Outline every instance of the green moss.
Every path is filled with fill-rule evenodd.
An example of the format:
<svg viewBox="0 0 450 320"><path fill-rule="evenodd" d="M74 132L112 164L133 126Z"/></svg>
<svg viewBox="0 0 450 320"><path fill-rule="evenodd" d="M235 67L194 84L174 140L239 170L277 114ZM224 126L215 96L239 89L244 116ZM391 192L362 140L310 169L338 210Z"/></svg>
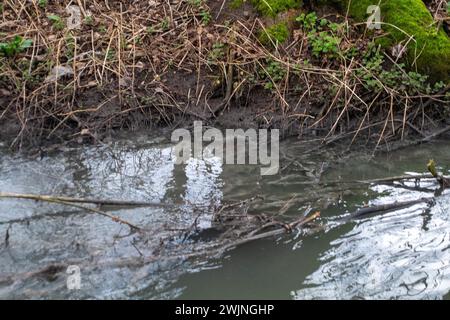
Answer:
<svg viewBox="0 0 450 320"><path fill-rule="evenodd" d="M432 80L441 80L446 82L450 82L450 39L446 33L442 30L438 30L432 16L422 0L381 0L380 5L383 24L382 29L388 32L388 36L378 40L381 45L385 47L389 47L402 41L406 42L412 35L415 41L410 41L408 47L408 61L410 65L415 61L418 71L429 75ZM350 4L349 13L360 21L364 21L368 18L367 7L373 4L373 0L352 0Z"/></svg>
<svg viewBox="0 0 450 320"><path fill-rule="evenodd" d="M264 15L275 17L278 13L286 11L290 9L296 9L300 8L303 4L303 0L251 0L253 4L258 11Z"/></svg>
<svg viewBox="0 0 450 320"><path fill-rule="evenodd" d="M289 37L290 33L288 23L286 22L282 22L271 25L264 30L261 30L258 37L261 43L265 45L270 45L282 43L286 41Z"/></svg>

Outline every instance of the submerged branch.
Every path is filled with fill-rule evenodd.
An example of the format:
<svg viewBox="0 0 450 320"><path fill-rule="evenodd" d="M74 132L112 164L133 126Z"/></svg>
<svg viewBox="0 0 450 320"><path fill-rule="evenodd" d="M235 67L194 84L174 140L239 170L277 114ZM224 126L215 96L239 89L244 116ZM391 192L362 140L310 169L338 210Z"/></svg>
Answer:
<svg viewBox="0 0 450 320"><path fill-rule="evenodd" d="M84 200L80 199L61 197L43 196L26 194L22 194L6 193L0 192L0 198L11 198L26 199L30 200L47 202L52 203L75 207L81 209L107 217L111 219L112 221L127 225L133 229L140 230L142 229L133 224L129 222L118 217L97 209L84 206L76 203L78 202L69 200ZM68 199L68 201L62 199ZM83 203L88 203L87 201Z"/></svg>
<svg viewBox="0 0 450 320"><path fill-rule="evenodd" d="M427 179L431 179L434 177L430 174L419 174L417 175L406 175L398 176L383 178L367 180L362 180L357 182L362 183L369 184L376 183L389 183L406 180L416 180Z"/></svg>
<svg viewBox="0 0 450 320"><path fill-rule="evenodd" d="M75 207L81 209L107 217L111 219L112 221L127 225L131 228L137 230L142 230L139 227L131 223L116 216L112 215L100 210L93 208L91 208L77 204L69 202L62 201L56 200L50 201L52 200L45 200L43 201L53 202L53 203L65 205Z"/></svg>
<svg viewBox="0 0 450 320"><path fill-rule="evenodd" d="M291 223L285 225L280 223L281 227L274 230L263 233L258 234L249 236L231 243L222 248L225 251L243 244L257 240L274 237L282 234L291 232L293 229L305 226L307 224L320 217L320 212L317 212L308 217L304 217Z"/></svg>
<svg viewBox="0 0 450 320"><path fill-rule="evenodd" d="M422 203L434 203L434 197L429 197L427 198L421 198L416 200L397 202L386 204L376 206L361 208L354 212L344 219L344 221L348 221L348 220L361 218L368 215L381 212L387 212L401 209L413 206L414 205Z"/></svg>
<svg viewBox="0 0 450 320"><path fill-rule="evenodd" d="M0 192L0 198L7 198L26 199L40 201L60 201L74 203L79 203L92 204L114 206L119 206L142 207L163 207L170 206L172 205L153 202L141 201L116 200L108 199L75 198L71 197L56 196L46 195L26 194L12 193Z"/></svg>

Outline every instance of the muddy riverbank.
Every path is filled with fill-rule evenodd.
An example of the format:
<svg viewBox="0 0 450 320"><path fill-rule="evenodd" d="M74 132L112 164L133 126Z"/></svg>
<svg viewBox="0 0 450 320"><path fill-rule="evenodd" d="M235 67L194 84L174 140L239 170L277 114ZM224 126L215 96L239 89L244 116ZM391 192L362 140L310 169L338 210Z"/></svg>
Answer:
<svg viewBox="0 0 450 320"><path fill-rule="evenodd" d="M0 34L2 46L0 57L0 120L3 136L11 134L12 147L50 142L101 140L112 131L120 129L135 130L144 128L189 126L193 120L202 120L207 124L224 128L279 128L287 136L313 135L334 138L344 133L356 133L376 142L401 139L409 134L424 137L447 125L449 107L448 76L438 76L415 65L414 53L430 46L410 48L401 39L387 47L377 40L390 36L392 29L369 30L358 15L345 15L346 10L332 1L310 7L295 1L286 6L278 7L278 1L269 1L278 8L276 14L270 14L256 2L184 0L170 2L155 0L73 5L70 1L18 3L9 0L1 8ZM430 7L420 6L426 19L438 23L437 37L446 43L444 28L447 8L427 3ZM420 32L420 41L436 37L424 37Z"/></svg>

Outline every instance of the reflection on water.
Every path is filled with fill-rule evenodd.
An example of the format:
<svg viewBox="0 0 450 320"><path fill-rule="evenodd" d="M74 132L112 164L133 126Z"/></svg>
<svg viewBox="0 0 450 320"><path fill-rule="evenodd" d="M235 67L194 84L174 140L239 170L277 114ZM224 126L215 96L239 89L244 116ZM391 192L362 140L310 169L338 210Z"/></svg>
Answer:
<svg viewBox="0 0 450 320"><path fill-rule="evenodd" d="M220 176L222 172L222 163L221 159L213 157L202 160L191 158L186 165L185 172L187 179L186 186L186 190L183 198L186 203L197 206L203 206L208 203L216 208L219 207L223 195L221 190L222 184ZM211 227L211 214L207 215L203 214L199 220L199 227L205 229Z"/></svg>
<svg viewBox="0 0 450 320"><path fill-rule="evenodd" d="M436 203L430 207L424 204L357 221L350 232L344 233L338 238L330 242L330 248L319 255L320 266L311 274L307 276L300 289L292 291L292 297L298 299L441 299L450 291L450 202L449 191L437 198ZM379 195L369 203L376 205L398 201L407 201L429 196L433 194L410 190L416 186L413 182L403 185L385 186L381 185L370 187ZM440 157L440 163L449 163L450 155L444 150L425 146L420 150L408 150L398 153L399 157L394 162L390 162L389 166L397 164L400 168L406 163L422 164L434 156ZM433 182L421 182L421 188L436 188ZM409 152L410 158L404 158ZM444 149L449 147L444 144Z"/></svg>
<svg viewBox="0 0 450 320"><path fill-rule="evenodd" d="M429 212L425 205L418 205L411 208L396 211L382 216L371 218L358 222L351 231L331 242L331 248L320 256L321 265L317 270L307 277L303 285L307 287L293 292L295 299L332 299L336 298L347 299L369 298L378 299L403 298L441 298L450 290L450 236L449 232L450 220L448 209L450 204L449 199L441 198ZM391 202L396 200L391 196L381 199L386 202Z"/></svg>
<svg viewBox="0 0 450 320"><path fill-rule="evenodd" d="M9 192L65 195L69 196L126 200L135 200L183 204L173 208L146 208L113 210L115 214L148 230L151 238L144 241L139 235L131 234L127 228L101 216L60 206L9 199L0 201L0 240L9 235L8 244L2 243L0 247L0 279L15 273L21 275L60 262L72 261L76 264L85 261L103 261L150 256L164 244L176 241L167 230L189 228L196 221L201 229L211 226L211 211L219 206L222 198L221 179L222 165L218 159L192 160L185 166L175 166L170 145L159 144L145 148L137 147L127 141L111 146L90 147L68 150L63 154L45 156L40 159L11 155L5 152L1 153L0 170L0 190ZM142 286L165 287L164 282L172 280L171 269L176 276L181 262L175 261L169 265L157 261L139 269L117 268L95 270L84 275L83 289L74 295L81 297L114 297L132 294ZM0 286L0 297L20 297L71 296L66 292L64 280L50 283L38 279L24 284L16 283L12 286ZM161 278L148 276L162 271ZM136 278L147 278L137 284ZM190 267L188 262L181 267ZM169 273L167 278L163 273Z"/></svg>
<svg viewBox="0 0 450 320"><path fill-rule="evenodd" d="M450 284L450 193L440 196L433 206L420 205L344 224L337 223L339 217L365 203L376 204L415 199L432 193L410 190L415 185L367 185L316 184L318 177L323 181L347 181L398 175L407 172L423 172L426 161L431 158L442 164L450 163L449 144L444 142L399 151L372 159L363 154L342 154L339 149L329 149L311 154L308 146L285 141L282 152L300 163L277 176L261 177L257 166L224 166L218 158L211 157L204 160L191 159L186 165L175 166L170 147L162 138L151 138L143 134L116 140L115 144L71 149L37 159L0 150L0 191L150 201L177 204L173 207L134 208L102 208L150 231L145 236L130 233L129 229L99 215L93 215L80 209L9 199L0 202L0 298L277 298L306 299L449 298ZM188 229L196 222L199 228L207 231L212 228L211 214L223 203L263 195L265 200L252 210L268 214L277 213L290 198L297 201L285 214L297 216L308 207L322 211L322 223L327 227L322 232L297 238L290 236L250 243L232 250L220 259L201 258L185 259L182 254L189 253L194 242L206 241L200 236L194 240L179 239L171 230ZM81 264L82 289L71 293L66 289L64 272L57 278L37 276L21 280L25 274L59 262ZM175 258L135 263L142 256L148 257L156 254ZM434 188L434 182L421 182L423 188Z"/></svg>

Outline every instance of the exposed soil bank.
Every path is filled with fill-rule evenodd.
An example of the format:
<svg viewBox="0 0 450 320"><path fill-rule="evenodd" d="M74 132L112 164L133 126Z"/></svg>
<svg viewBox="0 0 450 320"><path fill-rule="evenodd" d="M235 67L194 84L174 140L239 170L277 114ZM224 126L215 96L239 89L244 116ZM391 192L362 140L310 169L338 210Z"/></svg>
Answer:
<svg viewBox="0 0 450 320"><path fill-rule="evenodd" d="M425 137L446 124L449 110L448 77L440 75L438 81L429 81L436 76L423 73L412 62L412 54L403 41L380 45L379 39L390 35L388 30L368 31L360 17L349 18L339 1L326 1L322 4L297 1L269 1L276 10L268 12L258 5L258 1L225 1L179 0L125 1L108 3L61 1L55 4L47 1L32 1L22 4L14 0L8 0L1 6L0 37L1 46L0 65L0 123L2 127L2 140L10 140L13 146L19 147L26 143L58 142L76 139L81 142L102 139L108 131L121 128L132 129L151 126L187 126L198 119L222 128L249 127L280 128L285 135L317 135L327 137L329 141L345 133L369 137L379 143L413 134ZM432 0L429 7L438 23L435 30L443 42L449 40L444 31L446 8L433 6Z"/></svg>

